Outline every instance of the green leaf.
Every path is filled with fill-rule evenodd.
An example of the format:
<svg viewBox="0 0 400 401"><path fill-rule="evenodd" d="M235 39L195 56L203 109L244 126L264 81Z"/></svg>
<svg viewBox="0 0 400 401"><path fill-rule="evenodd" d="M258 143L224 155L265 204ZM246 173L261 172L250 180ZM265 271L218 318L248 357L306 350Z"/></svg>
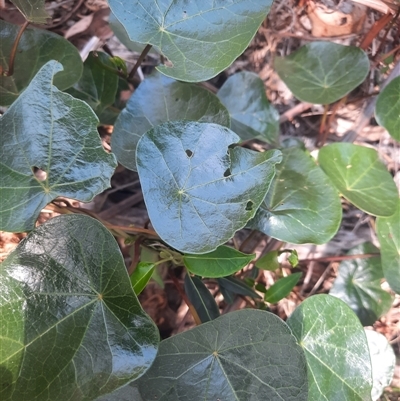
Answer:
<svg viewBox="0 0 400 401"><path fill-rule="evenodd" d="M223 297L225 302L229 305L233 304L236 294L231 291L227 289L222 285L218 282L220 291Z"/></svg>
<svg viewBox="0 0 400 401"><path fill-rule="evenodd" d="M370 214L377 216L390 216L395 212L398 199L398 194L397 189L392 177L386 168L384 164L380 161L378 153L373 149L348 143L336 143L323 147L319 152L318 160L321 167L344 197L360 209Z"/></svg>
<svg viewBox="0 0 400 401"><path fill-rule="evenodd" d="M269 252L256 261L255 264L257 268L270 271L274 271L278 269L280 266L280 264L278 260L278 255L279 255L277 250L275 250Z"/></svg>
<svg viewBox="0 0 400 401"><path fill-rule="evenodd" d="M288 257L288 261L292 267L296 267L298 264L299 263L298 258L298 254L296 250L294 248L290 253Z"/></svg>
<svg viewBox="0 0 400 401"><path fill-rule="evenodd" d="M91 400L108 393L141 376L153 362L157 351L158 331L151 319L144 313L131 287L122 256L117 243L107 229L94 219L81 215L66 215L53 218L33 231L0 266L0 351L0 364L6 375L1 376L0 399L13 401L30 400Z"/></svg>
<svg viewBox="0 0 400 401"><path fill-rule="evenodd" d="M73 85L81 77L83 65L78 50L69 41L58 35L48 31L36 28L28 28L23 34L20 41L16 55L14 66L14 72L12 76L4 76L0 73L0 105L9 105L16 100L21 93L29 84L41 67L51 60L56 60L63 65L63 71L56 75L53 83L58 89L63 90ZM0 20L0 38L1 42L0 53L0 64L4 71L8 71L9 56L16 36L21 27Z"/></svg>
<svg viewBox="0 0 400 401"><path fill-rule="evenodd" d="M213 320L220 316L219 309L214 298L210 292L201 280L197 277L191 277L190 274L186 274L184 282L185 292L189 300L195 309L202 323Z"/></svg>
<svg viewBox="0 0 400 401"><path fill-rule="evenodd" d="M227 290L231 293L246 296L253 298L261 298L261 296L257 293L245 283L239 279L235 277L222 277L217 279L219 286Z"/></svg>
<svg viewBox="0 0 400 401"><path fill-rule="evenodd" d="M266 96L264 84L257 74L246 71L242 71L229 77L218 92L218 96L221 101L228 110L232 118L231 129L244 140L246 140L258 137L271 144L276 144L279 132L279 113L269 102Z"/></svg>
<svg viewBox="0 0 400 401"><path fill-rule="evenodd" d="M307 401L307 381L304 354L286 324L276 316L267 312L255 310L241 310L224 315L219 318L161 342L157 358L148 373L135 383L144 401L156 400L163 401L191 400L196 401L254 401L258 400L279 401Z"/></svg>
<svg viewBox="0 0 400 401"><path fill-rule="evenodd" d="M210 252L227 241L253 217L268 190L275 171L274 165L281 161L280 151L271 151L260 153L239 147L232 147L240 138L227 128L214 124L179 121L160 125L152 129L142 136L137 147L137 165L145 202L153 226L162 239L174 248L185 253L197 254Z"/></svg>
<svg viewBox="0 0 400 401"><path fill-rule="evenodd" d="M19 232L33 229L36 220L42 208L59 195L87 202L107 188L116 164L114 156L105 152L96 129L97 118L87 104L60 91L52 85L53 76L63 68L57 61L49 61L38 73L24 93L13 103L0 120L0 130L2 137L0 144L0 174L1 178L0 197L1 201L0 214L0 229L13 232ZM35 175L36 168L43 170Z"/></svg>
<svg viewBox="0 0 400 401"><path fill-rule="evenodd" d="M377 101L375 111L375 116L378 124L384 127L395 140L400 141L400 77L396 77L387 85L379 95Z"/></svg>
<svg viewBox="0 0 400 401"><path fill-rule="evenodd" d="M275 178L265 199L253 220L249 222L249 226L277 239L295 244L308 243L323 244L329 241L336 233L341 222L342 210L339 195L329 179L315 163L309 154L297 148L288 148L282 150L283 159L281 164L277 165Z"/></svg>
<svg viewBox="0 0 400 401"><path fill-rule="evenodd" d="M387 312L390 308L392 304L392 298L390 294L382 289L380 284L383 277L380 256L371 258L362 258L345 260L340 264L338 274L329 293L334 296L346 302L358 317L364 326L373 325L378 318ZM353 255L373 253L379 253L378 249L370 243L365 243L352 248L347 255Z"/></svg>
<svg viewBox="0 0 400 401"><path fill-rule="evenodd" d="M155 264L146 262L140 262L136 267L130 278L133 289L136 295L139 295L144 289L151 278L155 268Z"/></svg>
<svg viewBox="0 0 400 401"><path fill-rule="evenodd" d="M297 273L294 273L282 278L277 281L269 288L265 294L264 298L266 302L273 303L277 303L282 299L288 296L292 290L298 282L302 274L301 272Z"/></svg>
<svg viewBox="0 0 400 401"><path fill-rule="evenodd" d="M379 217L376 222L376 228L378 237L381 247L382 268L385 278L390 286L396 293L400 294L400 231L399 227L400 217L400 200L398 200L395 214L389 217Z"/></svg>
<svg viewBox="0 0 400 401"><path fill-rule="evenodd" d="M255 254L248 255L226 246L220 246L214 251L200 255L193 255L187 254L182 257L185 265L189 271L200 276L213 278L222 277L235 273L251 262L255 258Z"/></svg>
<svg viewBox="0 0 400 401"><path fill-rule="evenodd" d="M330 104L342 98L363 82L369 72L370 66L368 57L364 51L357 47L351 46L345 46L330 42L312 42L303 46L293 53L286 57L277 57L274 64L276 71L295 96L302 101L319 104Z"/></svg>
<svg viewBox="0 0 400 401"><path fill-rule="evenodd" d="M342 401L346 400L357 401L371 401L372 375L368 346L364 330L357 317L345 303L334 297L327 295L317 295L304 300L289 318L287 322L293 333L297 338L305 353L308 367L309 401Z"/></svg>
<svg viewBox="0 0 400 401"><path fill-rule="evenodd" d="M118 82L119 78L117 74L118 70L117 65L111 58L110 56L103 52L90 52L84 64L83 74L78 82L72 87L67 90L67 92L76 98L83 100L90 105L99 117L106 107L114 103L116 97L118 86Z"/></svg>
<svg viewBox="0 0 400 401"><path fill-rule="evenodd" d="M45 0L10 0L19 10L29 22L37 24L45 24L51 16L47 12L45 9Z"/></svg>
<svg viewBox="0 0 400 401"><path fill-rule="evenodd" d="M379 333L371 330L365 330L366 335L370 352L373 382L372 397L372 401L377 401L382 394L385 387L389 386L392 380L396 363L396 357L392 347L387 340L386 337Z"/></svg>
<svg viewBox="0 0 400 401"><path fill-rule="evenodd" d="M109 5L112 11L126 29L130 40L141 43L147 43L155 46L157 50L169 59L172 67L162 66L158 68L163 74L182 81L195 82L208 80L227 68L247 47L257 31L262 22L268 14L272 1L268 0L260 2L249 0L206 0L199 2L189 2L185 0L179 0L171 2L146 1L144 6L140 0L125 2L117 0L109 0Z"/></svg>
<svg viewBox="0 0 400 401"><path fill-rule="evenodd" d="M155 126L168 121L183 120L216 123L230 128L230 118L228 112L215 95L205 89L193 84L178 82L157 72L144 80L132 95L125 108L121 113L115 124L111 140L111 146L119 162L129 169L136 171L136 146L143 134Z"/></svg>

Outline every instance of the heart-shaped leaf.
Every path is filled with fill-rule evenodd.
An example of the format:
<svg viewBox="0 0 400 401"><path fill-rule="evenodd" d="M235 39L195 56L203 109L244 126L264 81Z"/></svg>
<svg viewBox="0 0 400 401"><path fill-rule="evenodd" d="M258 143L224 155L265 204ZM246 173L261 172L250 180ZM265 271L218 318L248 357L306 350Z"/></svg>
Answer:
<svg viewBox="0 0 400 401"><path fill-rule="evenodd" d="M14 72L12 76L5 76L0 73L0 105L10 105L28 85L36 74L44 64L51 60L58 60L63 66L64 70L55 76L53 84L59 89L63 90L71 86L78 81L82 73L83 64L78 51L69 41L58 35L48 31L36 28L28 28L24 32L19 43L14 65ZM19 26L0 20L0 38L1 42L0 51L0 61L3 71L8 71L9 56L17 34L20 28Z"/></svg>
<svg viewBox="0 0 400 401"><path fill-rule="evenodd" d="M111 141L112 148L119 162L129 169L136 171L136 159L135 155L137 144L142 135L153 127L168 121L183 120L188 120L204 122L210 122L230 127L230 118L228 112L215 95L205 89L193 84L178 82L159 73L155 73L146 79L133 94L127 104L126 108L122 111L115 124Z"/></svg>
<svg viewBox="0 0 400 401"><path fill-rule="evenodd" d="M122 256L117 243L107 229L94 219L80 214L55 217L33 231L0 266L0 334L0 366L6 374L0 376L0 399L13 401L30 400L49 400L94 399L103 394L107 394L142 375L151 366L157 352L158 332L154 324L142 309L132 289Z"/></svg>
<svg viewBox="0 0 400 401"><path fill-rule="evenodd" d="M21 96L13 103L0 120L0 130L2 137L0 144L0 174L2 178L0 188L1 205L0 210L0 229L15 232L31 230L42 208L58 196L64 196L86 202L108 187L111 176L116 166L115 156L104 151L96 128L97 124L96 116L87 104L59 91L52 83L54 74L63 69L61 64L55 61L50 61L41 69Z"/></svg>
<svg viewBox="0 0 400 401"><path fill-rule="evenodd" d="M45 9L45 0L11 0L13 4L17 7L24 16L26 20L36 24L45 24L49 18L51 18Z"/></svg>
<svg viewBox="0 0 400 401"><path fill-rule="evenodd" d="M281 161L280 151L269 151L261 154L244 148L231 146L239 141L239 137L227 128L214 124L179 121L172 123L164 123L152 129L142 136L137 147L137 165L144 198L150 218L154 228L163 240L176 249L186 253L200 254L212 251L227 241L252 218L265 196L275 173L275 164Z"/></svg>
<svg viewBox="0 0 400 401"><path fill-rule="evenodd" d="M309 401L342 401L346 400L359 401L371 401L372 373L368 346L364 330L357 317L343 301L328 295L317 295L307 299L300 304L289 318L287 322L293 333L297 338L305 353L308 367Z"/></svg>
<svg viewBox="0 0 400 401"><path fill-rule="evenodd" d="M348 143L336 143L323 147L319 152L318 160L321 167L344 197L360 209L370 214L377 216L391 216L396 210L396 205L398 202L398 195L397 188L390 174L382 162L380 161L378 153L373 149Z"/></svg>
<svg viewBox="0 0 400 401"><path fill-rule="evenodd" d="M345 260L340 264L338 274L329 293L347 303L356 314L364 326L368 326L374 324L377 319L388 311L392 304L392 298L390 294L382 289L380 284L383 277L380 256L369 258L361 258ZM355 255L373 253L379 253L378 249L370 243L365 243L351 249L347 255Z"/></svg>
<svg viewBox="0 0 400 401"><path fill-rule="evenodd" d="M206 81L225 69L246 49L262 22L268 14L272 1L266 0L259 2L251 0L204 0L200 2L189 2L185 0L179 0L171 2L147 1L144 6L140 0L133 0L129 2L122 2L118 0L109 0L110 9L123 25L132 41L154 45L158 51L168 58L173 67L162 66L157 68L164 74L183 81L193 82Z"/></svg>
<svg viewBox="0 0 400 401"><path fill-rule="evenodd" d="M244 267L254 259L256 255L254 254L248 255L226 246L220 246L214 251L205 254L195 255L186 254L182 257L185 265L189 271L200 276L214 278L227 276L237 272Z"/></svg>
<svg viewBox="0 0 400 401"><path fill-rule="evenodd" d="M267 312L247 309L229 313L193 329L177 335L161 342L157 358L148 373L136 382L143 401L157 400L162 401L193 400L214 401L218 400L231 401L253 401L257 400L280 401L307 401L307 381L304 354L286 324L276 316Z"/></svg>
<svg viewBox="0 0 400 401"><path fill-rule="evenodd" d="M400 232L399 228L400 216L400 199L397 202L396 212L391 216L386 218L382 217L379 217L376 222L376 229L381 248L382 269L385 277L389 285L396 293L400 294Z"/></svg>
<svg viewBox="0 0 400 401"><path fill-rule="evenodd" d="M396 77L387 85L379 95L376 103L375 116L378 124L384 127L395 140L400 141L400 77Z"/></svg>
<svg viewBox="0 0 400 401"><path fill-rule="evenodd" d="M288 296L295 286L300 279L302 273L301 272L297 273L294 273L280 279L269 288L266 292L264 298L266 302L273 303L277 303L282 299Z"/></svg>
<svg viewBox="0 0 400 401"><path fill-rule="evenodd" d="M293 53L286 57L277 57L275 60L275 68L280 77L298 99L307 102L319 104L329 104L334 102L345 96L363 82L369 72L370 66L368 57L362 49L352 46L344 46L339 44L323 41L325 42L312 42L303 46Z"/></svg>
<svg viewBox="0 0 400 401"><path fill-rule="evenodd" d="M283 160L276 168L276 176L266 197L253 220L249 222L249 226L280 240L292 243L309 243L322 244L327 242L336 234L341 221L342 211L339 197L337 191L321 169L317 166L312 158L305 152L300 149L293 147L282 150Z"/></svg>
<svg viewBox="0 0 400 401"><path fill-rule="evenodd" d="M266 96L264 84L258 75L247 71L243 71L230 76L218 92L218 96L221 101L228 110L231 116L231 129L243 139L246 140L258 137L271 144L276 144L279 132L279 113L269 102Z"/></svg>

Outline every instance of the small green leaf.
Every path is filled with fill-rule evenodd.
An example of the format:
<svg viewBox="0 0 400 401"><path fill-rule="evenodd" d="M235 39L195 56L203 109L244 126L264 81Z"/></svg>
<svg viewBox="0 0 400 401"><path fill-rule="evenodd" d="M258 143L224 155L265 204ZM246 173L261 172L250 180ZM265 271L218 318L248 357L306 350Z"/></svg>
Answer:
<svg viewBox="0 0 400 401"><path fill-rule="evenodd" d="M226 246L220 246L214 251L205 254L195 255L185 254L183 257L184 263L188 270L195 274L200 276L213 278L222 277L235 273L251 262L255 258L255 254L248 255Z"/></svg>
<svg viewBox="0 0 400 401"><path fill-rule="evenodd" d="M276 168L276 175L269 191L254 219L249 222L248 226L263 232L272 237L295 244L308 243L322 244L328 242L336 233L341 222L342 210L339 196L328 177L324 173L315 163L310 155L298 148L293 147L282 150L283 161Z"/></svg>
<svg viewBox="0 0 400 401"><path fill-rule="evenodd" d="M63 71L56 75L52 83L59 89L63 90L71 86L78 81L82 74L83 64L78 50L68 41L62 37L49 31L31 27L29 27L24 32L21 38L16 55L14 66L14 72L12 76L4 76L0 73L0 105L6 106L14 102L21 93L29 84L38 71L50 60L56 60L63 65ZM20 28L19 26L0 20L0 38L1 42L0 51L0 64L4 71L8 71L9 56L17 34Z"/></svg>
<svg viewBox="0 0 400 401"><path fill-rule="evenodd" d="M275 172L275 164L280 162L281 158L280 152L276 150L260 153L239 147L232 147L240 138L227 128L214 124L178 121L173 123L164 123L152 129L142 136L137 147L137 165L143 193L148 212L154 228L163 240L176 249L185 253L199 254L213 251L232 237L236 231L244 227L248 220L253 217L268 190Z"/></svg>
<svg viewBox="0 0 400 401"><path fill-rule="evenodd" d="M372 377L372 371L367 340L364 330L357 317L343 301L328 295L316 295L307 299L300 304L289 318L287 322L293 333L297 338L305 353L308 367L309 401L342 401L346 400L357 401L371 401Z"/></svg>
<svg viewBox="0 0 400 401"><path fill-rule="evenodd" d="M0 399L12 401L31 400L51 400L68 401L73 399L92 400L102 395L107 394L141 376L151 365L156 355L159 338L158 331L151 319L144 313L132 289L119 246L109 231L96 220L84 215L64 215L53 218L34 230L0 266L0 365L3 373L0 377Z"/></svg>
<svg viewBox="0 0 400 401"><path fill-rule="evenodd" d="M122 111L115 124L111 140L111 146L119 162L129 169L136 171L136 149L138 141L144 133L155 126L168 121L183 120L189 120L203 122L210 122L230 127L230 118L228 112L215 95L205 89L193 84L178 82L159 73L155 73L144 80L132 95L127 104L126 108Z"/></svg>
<svg viewBox="0 0 400 401"><path fill-rule="evenodd" d="M379 95L376 103L375 116L378 124L384 127L394 139L400 142L400 77L396 77L387 85Z"/></svg>
<svg viewBox="0 0 400 401"><path fill-rule="evenodd" d="M294 248L290 253L288 257L288 261L292 267L296 267L298 264L298 254L296 250Z"/></svg>
<svg viewBox="0 0 400 401"><path fill-rule="evenodd" d="M198 82L210 79L228 67L247 47L261 24L268 14L272 1L266 0L261 2L249 0L204 0L200 2L189 2L185 0L178 0L171 2L147 1L144 6L140 0L133 0L129 2L122 2L118 0L109 0L109 5L112 11L125 28L131 41L151 44L169 60L171 67L163 66L157 68L164 74L179 80L190 82Z"/></svg>
<svg viewBox="0 0 400 401"><path fill-rule="evenodd" d="M307 102L319 104L330 104L342 98L363 82L369 72L370 66L368 57L364 51L357 47L351 46L345 46L330 42L312 42L303 46L293 53L286 57L277 57L275 60L275 68L280 77L298 99Z"/></svg>
<svg viewBox="0 0 400 401"><path fill-rule="evenodd" d="M190 274L186 274L184 282L185 292L189 300L195 309L202 323L213 320L220 316L219 308L218 307L213 296L201 280L197 277L191 277Z"/></svg>
<svg viewBox="0 0 400 401"><path fill-rule="evenodd" d="M45 8L45 0L10 0L19 10L29 22L36 24L45 24L49 18L52 18L48 13Z"/></svg>
<svg viewBox="0 0 400 401"><path fill-rule="evenodd" d="M67 92L76 98L83 100L90 105L97 115L100 116L104 109L114 103L117 94L118 84L117 66L110 56L103 52L90 52L84 64L84 68L83 73L79 81L72 87L67 90Z"/></svg>
<svg viewBox="0 0 400 401"><path fill-rule="evenodd" d="M139 295L144 289L151 278L155 268L155 264L146 262L140 262L136 267L130 278L132 286L136 295Z"/></svg>
<svg viewBox="0 0 400 401"><path fill-rule="evenodd" d="M257 74L247 71L243 71L230 76L218 92L218 96L221 101L228 110L232 120L230 128L244 140L251 139L257 137L271 144L276 144L279 132L279 113L269 102L266 96L264 84Z"/></svg>
<svg viewBox="0 0 400 401"><path fill-rule="evenodd" d="M269 252L263 256L258 260L257 260L255 264L257 268L270 271L274 271L278 269L280 266L278 259L279 252L276 250Z"/></svg>
<svg viewBox="0 0 400 401"><path fill-rule="evenodd" d="M234 277L224 277L222 278L218 278L217 280L220 287L225 289L234 294L242 295L244 296L248 296L252 298L260 298L262 297L258 294L251 288L245 283L239 279Z"/></svg>
<svg viewBox="0 0 400 401"><path fill-rule="evenodd" d="M382 269L385 277L389 285L397 294L400 294L400 231L399 227L400 223L400 200L398 200L396 211L391 217L379 217L376 222L376 229L381 248Z"/></svg>
<svg viewBox="0 0 400 401"><path fill-rule="evenodd" d="M97 130L97 118L87 104L59 90L52 85L54 75L63 68L57 61L49 61L38 73L27 88L0 119L0 130L2 137L0 144L0 176L2 177L0 185L0 229L13 232L21 232L33 229L36 220L42 208L58 196L63 196L86 202L92 200L94 196L107 188L116 165L115 156L104 151Z"/></svg>
<svg viewBox="0 0 400 401"><path fill-rule="evenodd" d="M133 384L138 387L140 394L144 401L156 400L169 401L186 400L201 401L254 401L258 400L279 401L307 401L307 380L304 353L287 326L281 319L269 312L247 309L230 313L190 330L167 339L161 342L156 360L147 374Z"/></svg>
<svg viewBox="0 0 400 401"><path fill-rule="evenodd" d="M298 282L302 274L301 272L297 273L294 273L282 278L277 281L269 288L265 294L264 299L266 302L273 303L277 303L282 299L288 296L292 290Z"/></svg>
<svg viewBox="0 0 400 401"><path fill-rule="evenodd" d="M323 147L319 152L318 160L321 167L344 197L360 209L370 214L377 216L391 216L395 212L398 199L398 194L397 189L392 177L382 162L380 161L378 153L373 149L348 143L336 143Z"/></svg>
<svg viewBox="0 0 400 401"><path fill-rule="evenodd" d="M341 262L337 276L329 293L334 296L346 302L358 317L364 326L368 326L374 324L377 319L389 310L392 304L392 298L388 292L381 289L381 281L383 275L380 257L367 258L351 259ZM365 243L351 249L347 255L352 255L374 253L379 253L378 249L370 243Z"/></svg>
<svg viewBox="0 0 400 401"><path fill-rule="evenodd" d="M218 282L221 293L223 297L225 302L229 305L233 304L236 294L231 291L230 291ZM218 281L218 279L216 280Z"/></svg>

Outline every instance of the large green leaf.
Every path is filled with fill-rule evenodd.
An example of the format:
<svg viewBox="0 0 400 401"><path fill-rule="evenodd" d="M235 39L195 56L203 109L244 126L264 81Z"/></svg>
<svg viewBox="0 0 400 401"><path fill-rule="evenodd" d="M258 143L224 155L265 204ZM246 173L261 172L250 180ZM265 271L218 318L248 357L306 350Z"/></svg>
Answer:
<svg viewBox="0 0 400 401"><path fill-rule="evenodd" d="M136 158L135 154L138 141L144 133L153 127L167 121L186 120L215 123L230 127L230 118L228 112L215 95L205 89L193 84L178 82L157 72L144 81L133 94L127 104L126 108L122 111L115 124L111 141L112 148L119 162L129 169L136 171Z"/></svg>
<svg viewBox="0 0 400 401"><path fill-rule="evenodd" d="M218 92L218 97L228 110L232 118L231 129L243 139L245 140L259 137L269 143L276 144L279 132L279 113L269 102L266 96L264 84L257 74L246 71L242 71L229 77Z"/></svg>
<svg viewBox="0 0 400 401"><path fill-rule="evenodd" d="M357 315L364 326L373 325L378 318L384 314L390 309L392 302L392 296L381 288L381 281L383 275L380 257L371 258L351 259L345 260L340 264L338 274L329 293L347 303L350 307ZM379 251L375 246L370 243L365 243L351 249L347 255L353 255L369 253L378 253Z"/></svg>
<svg viewBox="0 0 400 401"><path fill-rule="evenodd" d="M318 295L305 299L289 318L287 322L305 352L308 369L309 395L308 401L342 401L346 400L357 401L371 401L372 377L372 371L368 346L364 330L357 317L345 303L334 297L327 295Z"/></svg>
<svg viewBox="0 0 400 401"><path fill-rule="evenodd" d="M396 293L400 294L400 198L397 202L397 206L395 214L387 218L379 217L376 222L376 229L381 248L382 267L384 275L389 285Z"/></svg>
<svg viewBox="0 0 400 401"><path fill-rule="evenodd" d="M357 47L351 46L344 46L339 44L323 41L325 42L312 42L303 46L293 53L286 57L277 57L275 60L275 67L280 77L298 99L307 102L319 104L329 104L338 100L343 97L363 82L369 72L370 66L368 58L364 51Z"/></svg>
<svg viewBox="0 0 400 401"><path fill-rule="evenodd" d="M281 240L293 243L309 243L322 244L327 242L336 234L341 221L342 211L339 196L331 182L308 154L300 149L293 147L282 150L283 158L282 163L277 165L275 178L265 199L253 220L249 222L249 226Z"/></svg>
<svg viewBox="0 0 400 401"><path fill-rule="evenodd" d="M91 400L101 395L106 394L140 376L149 368L157 353L158 331L154 324L142 309L132 289L118 245L110 233L98 222L90 217L79 215L69 215L54 218L33 231L0 266L0 334L0 369L7 374L0 376L0 399L14 401Z"/></svg>
<svg viewBox="0 0 400 401"><path fill-rule="evenodd" d="M174 1L136 0L125 2L118 0L109 0L110 9L123 25L132 41L154 45L156 49L166 56L172 65L171 67L163 66L157 68L164 74L183 81L194 82L204 81L213 77L226 68L245 50L269 11L272 1L268 0L261 1L247 0L210 0L196 1L178 0Z"/></svg>
<svg viewBox="0 0 400 401"><path fill-rule="evenodd" d="M238 251L236 249L225 246L220 246L214 251L205 254L197 255L184 254L183 259L184 263L188 270L195 274L205 277L212 277L214 278L227 276L237 272L244 267L254 259L256 255L252 254L248 255Z"/></svg>
<svg viewBox="0 0 400 401"><path fill-rule="evenodd" d="M45 9L45 0L11 0L13 4L17 7L27 20L33 23L37 24L46 23L47 19L51 18Z"/></svg>
<svg viewBox="0 0 400 401"><path fill-rule="evenodd" d="M307 381L304 354L286 324L276 316L268 312L253 310L241 310L224 315L219 318L161 342L157 358L148 372L136 384L144 401L217 401L257 401L261 400L276 401L307 401Z"/></svg>
<svg viewBox="0 0 400 401"><path fill-rule="evenodd" d="M83 65L78 50L69 41L58 35L48 31L36 28L28 28L23 34L20 41L16 55L14 66L14 72L12 76L4 76L0 73L0 105L10 105L28 85L32 79L42 66L51 60L57 60L63 65L64 70L55 77L53 83L58 89L63 90L73 85L81 77ZM9 56L16 36L20 27L0 20L0 64L4 71L8 71Z"/></svg>
<svg viewBox="0 0 400 401"><path fill-rule="evenodd" d="M61 64L55 61L50 61L41 69L21 96L13 103L0 120L0 131L2 135L0 143L0 174L1 178L0 193L1 204L0 209L0 229L14 232L31 230L42 208L57 196L64 196L86 202L108 187L110 179L116 165L115 156L105 153L96 129L97 119L90 107L85 103L59 91L52 83L54 74L63 69ZM42 170L41 175L34 173L37 168Z"/></svg>
<svg viewBox="0 0 400 401"><path fill-rule="evenodd" d="M397 188L390 173L387 170L384 164L380 161L378 153L373 149L348 143L336 143L323 147L319 152L318 161L321 167L344 197L360 209L370 214L377 216L391 216L396 210L396 205L398 201L398 195Z"/></svg>
<svg viewBox="0 0 400 401"><path fill-rule="evenodd" d="M396 77L387 85L379 95L376 103L375 116L378 124L384 127L395 140L400 141L400 77Z"/></svg>
<svg viewBox="0 0 400 401"><path fill-rule="evenodd" d="M172 123L164 123L152 129L142 136L137 147L137 165L145 202L153 226L162 239L171 246L183 252L195 254L210 252L227 241L253 217L268 190L275 172L275 164L281 161L280 151L271 151L260 153L232 145L239 141L239 137L227 128L214 124L179 121Z"/></svg>

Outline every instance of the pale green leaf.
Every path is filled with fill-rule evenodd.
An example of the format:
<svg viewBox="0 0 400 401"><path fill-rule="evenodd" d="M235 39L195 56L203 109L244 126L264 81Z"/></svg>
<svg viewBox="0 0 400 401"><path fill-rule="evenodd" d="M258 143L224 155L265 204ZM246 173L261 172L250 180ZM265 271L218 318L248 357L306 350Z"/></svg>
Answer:
<svg viewBox="0 0 400 401"><path fill-rule="evenodd" d="M133 289L136 295L139 295L144 289L151 278L155 268L155 264L147 262L140 262L136 267L130 278Z"/></svg>

